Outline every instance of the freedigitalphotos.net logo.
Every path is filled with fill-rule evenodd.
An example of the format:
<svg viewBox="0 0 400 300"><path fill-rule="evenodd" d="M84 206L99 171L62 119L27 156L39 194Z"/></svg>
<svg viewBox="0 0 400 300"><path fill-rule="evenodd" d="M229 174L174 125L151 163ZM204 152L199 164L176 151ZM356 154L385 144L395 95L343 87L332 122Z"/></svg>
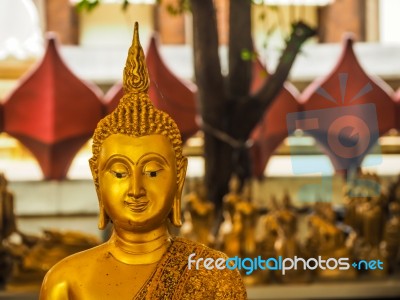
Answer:
<svg viewBox="0 0 400 300"><path fill-rule="evenodd" d="M206 258L200 257L196 259L196 253L191 253L188 258L188 269L197 269L204 268L208 270L216 269L221 270L226 268L230 270L238 269L239 270L244 270L246 275L250 275L257 270L266 270L281 271L281 275L285 275L287 271L300 269L307 270L314 270L318 269L325 270L327 269L332 270L347 270L352 267L358 270L384 270L383 263L381 260L361 260L357 262L350 263L350 259L346 257L338 258L333 258L333 257L325 259L320 256L316 258L310 258L306 259L295 256L292 258L284 258L281 256L264 259L260 256L253 258L241 258L237 256L226 259L222 258L215 259L210 257Z"/></svg>
<svg viewBox="0 0 400 300"><path fill-rule="evenodd" d="M339 78L340 99L336 99L320 86L316 93L328 101L319 103L321 108L326 103L331 103L325 109L309 110L287 114L286 122L289 136L299 130L315 138L326 150L337 171L343 170L352 171L362 164L366 166L375 166L381 163L382 159L379 146L377 142L379 137L379 129L375 104L371 103L363 104L356 104L362 97L372 91L372 85L368 82L354 95L347 95L348 73L339 73ZM332 169L329 159L317 163L314 157L301 156L296 154L297 146L293 138L289 138L289 144L291 151L291 159L293 172L298 175L321 174L321 185L304 186L299 195L300 201L310 201L308 190L313 190L315 194L324 195L326 201L332 197L332 181L331 177ZM374 155L363 161L367 153L374 147ZM374 187L374 193L380 195L380 186ZM332 102L336 105L332 108Z"/></svg>

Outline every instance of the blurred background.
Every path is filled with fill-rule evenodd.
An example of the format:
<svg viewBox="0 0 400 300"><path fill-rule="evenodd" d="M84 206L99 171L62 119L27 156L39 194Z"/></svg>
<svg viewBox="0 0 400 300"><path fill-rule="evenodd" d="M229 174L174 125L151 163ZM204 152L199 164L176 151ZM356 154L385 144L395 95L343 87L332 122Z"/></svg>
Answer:
<svg viewBox="0 0 400 300"><path fill-rule="evenodd" d="M113 109L121 95L122 72L135 21L140 23L140 39L146 55L152 82L150 93L157 106L168 111L177 121L185 142L184 147L189 163L183 203L185 222L179 234L198 240L232 254L287 255L301 253L312 257L312 247L332 256L351 255L356 259L383 259L388 267L385 272L376 273L312 275L294 274L285 280L274 274L248 276L249 299L339 299L400 298L399 260L400 256L400 64L399 0L268 0L252 1L250 10L251 48L240 48L240 58L252 65L251 91L256 92L278 68L280 58L294 29L293 24L304 23L315 32L300 42L301 46L288 70L283 92L276 93L246 142L250 144L248 162L250 173L239 174L238 192L234 187L232 176L225 192L239 195L246 205L238 206L231 213L227 199L211 193L206 173L205 137L211 129L200 124L205 112L200 112L197 96L204 86L196 86L194 47L198 24L189 1L157 0L0 0L0 172L2 176L0 215L3 244L0 249L3 287L0 298L23 299L36 296L43 274L58 260L67 255L94 245L107 238L109 231L101 232L97 229L98 203L88 164L91 153L91 136L98 120ZM321 136L328 135L326 127L314 134L301 126L290 130L291 114L295 119L301 111L321 110L315 117L330 119L325 110L355 99L362 105L373 104L376 109L372 116L358 108L350 113L361 117L370 129L371 141L366 150L346 167ZM229 59L230 37L230 0L214 0L221 74L228 76L232 65ZM206 219L198 215L195 202L209 211ZM228 143L230 139L211 127L212 135ZM241 228L241 233L235 233L234 216L240 216ZM323 224L315 225L312 216L322 219ZM275 239L292 246L279 247ZM197 227L214 229L203 234ZM312 238L319 234L327 239L317 241ZM333 236L321 233L322 227ZM210 190L202 192L202 185ZM238 234L236 240L229 234Z"/></svg>

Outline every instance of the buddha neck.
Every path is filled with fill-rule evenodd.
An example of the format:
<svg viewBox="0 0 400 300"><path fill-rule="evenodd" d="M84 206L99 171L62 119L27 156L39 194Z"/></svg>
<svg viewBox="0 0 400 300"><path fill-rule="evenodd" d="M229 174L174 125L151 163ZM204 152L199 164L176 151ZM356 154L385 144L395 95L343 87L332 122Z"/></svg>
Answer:
<svg viewBox="0 0 400 300"><path fill-rule="evenodd" d="M163 257L171 243L171 237L166 227L163 226L152 231L144 233L122 232L118 230L114 230L112 235L108 243L110 248L110 253L119 261L127 264L136 265L151 264L156 263Z"/></svg>

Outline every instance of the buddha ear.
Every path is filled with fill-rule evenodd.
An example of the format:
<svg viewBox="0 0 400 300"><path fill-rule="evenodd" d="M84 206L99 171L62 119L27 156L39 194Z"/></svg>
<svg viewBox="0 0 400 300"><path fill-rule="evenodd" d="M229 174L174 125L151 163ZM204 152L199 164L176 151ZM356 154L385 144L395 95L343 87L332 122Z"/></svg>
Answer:
<svg viewBox="0 0 400 300"><path fill-rule="evenodd" d="M96 191L99 201L100 201L99 185L98 178L98 170L95 162L91 159L89 159L89 164L92 176L95 186Z"/></svg>
<svg viewBox="0 0 400 300"><path fill-rule="evenodd" d="M101 196L98 185L96 183L96 190L99 202L99 212L98 223L98 227L100 230L104 230L108 224L110 220L110 218L104 208L103 202L101 198Z"/></svg>
<svg viewBox="0 0 400 300"><path fill-rule="evenodd" d="M96 164L93 160L93 158L92 158L90 159L89 160L89 164L92 176L93 179L96 186L96 190L98 187L98 183L97 185L98 179L97 168Z"/></svg>
<svg viewBox="0 0 400 300"><path fill-rule="evenodd" d="M99 201L99 212L98 227L100 230L104 230L108 224L109 222L109 218L104 208L102 201Z"/></svg>
<svg viewBox="0 0 400 300"><path fill-rule="evenodd" d="M182 160L182 166L179 172L178 177L177 188L172 206L172 208L170 216L170 220L173 225L179 228L182 224L181 213L181 200L183 188L184 185L188 162L186 157L185 156Z"/></svg>
<svg viewBox="0 0 400 300"><path fill-rule="evenodd" d="M98 227L100 230L104 230L108 224L108 223L110 219L105 210L104 207L103 203L101 199L101 196L99 188L98 176L98 172L97 167L95 163L92 159L89 159L89 164L92 175L94 182L97 195L99 202L99 212Z"/></svg>

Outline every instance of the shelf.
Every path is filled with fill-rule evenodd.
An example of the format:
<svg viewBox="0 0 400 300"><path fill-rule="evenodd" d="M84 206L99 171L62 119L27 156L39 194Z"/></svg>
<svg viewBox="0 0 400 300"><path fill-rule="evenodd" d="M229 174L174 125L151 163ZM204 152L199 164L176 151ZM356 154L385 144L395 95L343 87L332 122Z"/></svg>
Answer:
<svg viewBox="0 0 400 300"><path fill-rule="evenodd" d="M400 276L376 280L359 280L348 282L332 282L301 284L275 284L247 287L248 300L287 299L304 299L393 299L400 299ZM0 299L6 299L31 300L38 299L39 292L37 287L28 286L25 292L23 287L13 288L7 291L0 291Z"/></svg>
<svg viewBox="0 0 400 300"><path fill-rule="evenodd" d="M348 282L332 282L301 284L275 284L260 286L248 287L248 300L281 299L385 299L400 299L400 276L396 277L376 280L360 280Z"/></svg>

